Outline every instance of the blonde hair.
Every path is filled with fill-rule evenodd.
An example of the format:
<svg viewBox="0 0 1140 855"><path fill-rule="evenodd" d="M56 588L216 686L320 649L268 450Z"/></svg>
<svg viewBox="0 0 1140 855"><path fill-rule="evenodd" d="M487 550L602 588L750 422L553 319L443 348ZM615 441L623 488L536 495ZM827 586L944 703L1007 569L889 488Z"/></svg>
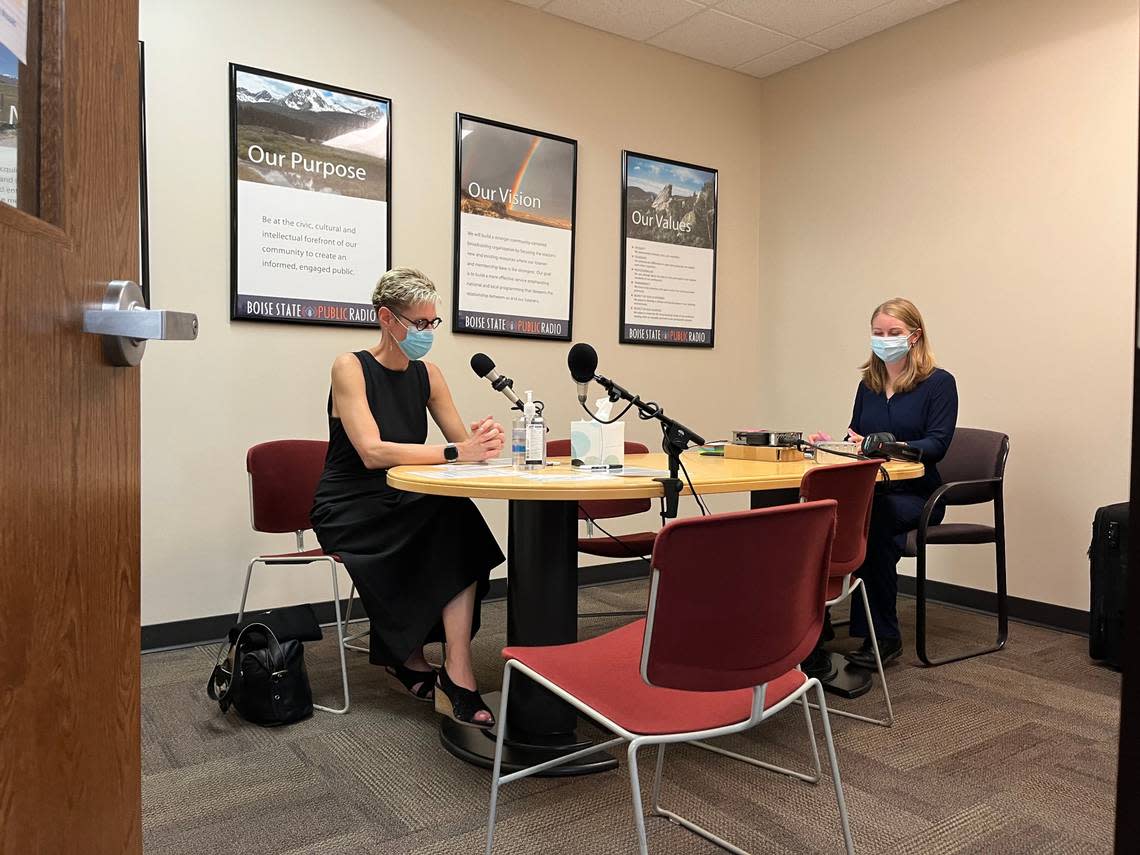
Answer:
<svg viewBox="0 0 1140 855"><path fill-rule="evenodd" d="M912 333L921 328L922 334L911 347L905 358L905 366L893 385L893 393L910 391L933 373L936 367L935 358L923 319L917 307L905 298L897 297L886 301L875 308L871 314L870 322L874 324L874 319L880 314L886 314L899 320ZM862 366L864 384L875 393L884 393L889 379L885 363L873 352Z"/></svg>
<svg viewBox="0 0 1140 855"><path fill-rule="evenodd" d="M433 282L421 271L408 267L397 267L389 270L382 275L372 293L372 303L377 311L382 307L393 309L407 310L416 303L428 302L438 304L440 296Z"/></svg>

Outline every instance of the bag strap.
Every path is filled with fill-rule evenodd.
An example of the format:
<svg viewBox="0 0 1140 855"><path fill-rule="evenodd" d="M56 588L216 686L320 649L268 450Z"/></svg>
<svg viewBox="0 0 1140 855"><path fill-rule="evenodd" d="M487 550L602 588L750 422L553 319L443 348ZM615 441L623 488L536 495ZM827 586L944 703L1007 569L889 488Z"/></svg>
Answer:
<svg viewBox="0 0 1140 855"><path fill-rule="evenodd" d="M207 695L218 702L223 712L227 711L232 702L230 696L239 676L241 645L243 637L253 629L252 635L264 635L266 642L266 648L269 654L269 665L274 676L285 671L284 655L281 646L272 629L263 623L250 623L243 627L230 646L230 650L233 654L233 670L226 679L227 672L221 667L223 645L219 649L219 653L207 685ZM217 687L222 685L226 688L219 692Z"/></svg>
<svg viewBox="0 0 1140 855"><path fill-rule="evenodd" d="M240 640L248 631L253 630L253 634L259 634L264 636L266 641L266 648L269 655L269 664L272 674L278 674L285 670L284 652L275 634L269 626L263 623L251 623L242 629L235 644L240 654ZM235 672L238 665L239 657L235 655Z"/></svg>

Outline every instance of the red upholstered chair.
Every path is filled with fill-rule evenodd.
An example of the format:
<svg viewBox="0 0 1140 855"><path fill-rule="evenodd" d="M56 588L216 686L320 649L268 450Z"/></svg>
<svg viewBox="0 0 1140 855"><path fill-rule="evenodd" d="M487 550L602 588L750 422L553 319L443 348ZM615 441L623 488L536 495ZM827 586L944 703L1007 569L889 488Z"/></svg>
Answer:
<svg viewBox="0 0 1140 855"><path fill-rule="evenodd" d="M651 555L657 534L654 530L629 534L598 537L589 536L578 539L578 551L586 554L610 558L644 558ZM579 503L579 519L586 521L588 536L593 534L593 521L634 515L651 510L651 500L647 499L586 500ZM550 457L569 457L571 453L570 439L556 439L548 441L547 450ZM581 612L578 617L606 617L643 616L644 611ZM626 441L624 447L625 454L648 454L648 447L640 442Z"/></svg>
<svg viewBox="0 0 1140 855"><path fill-rule="evenodd" d="M313 440L276 440L255 445L248 450L246 464L249 479L251 522L254 531L278 533L293 532L296 538L296 552L257 555L248 564L237 620L242 620L254 565L285 566L324 564L330 569L343 687L343 707L337 708L315 704L313 708L338 714L347 713L350 703L345 652L345 622L341 618L337 566L340 560L337 556L324 553L320 548L305 549L304 532L311 527L309 516L315 493L324 465L328 442Z"/></svg>
<svg viewBox="0 0 1140 855"><path fill-rule="evenodd" d="M672 521L662 529L655 543L648 617L601 636L568 645L506 648L488 826L487 854L492 852L499 786L624 742L627 748L637 834L642 855L648 853L637 763L637 750L648 745L658 746L651 810L723 847L731 845L695 823L660 806L660 794L666 744L718 737L751 729L799 700L811 738L814 775L797 774L715 747L717 753L817 783L822 776L806 694L816 690L846 852L853 849L825 700L818 680L806 676L796 665L812 650L821 630L837 503L831 500ZM615 739L503 776L501 769L512 675L515 670L541 685L614 734Z"/></svg>
<svg viewBox="0 0 1140 855"><path fill-rule="evenodd" d="M861 593L873 644L878 672L885 698L887 714L883 720L833 708L831 713L888 727L893 724L894 716L870 612L865 585L852 575L865 560L873 496L880 466L879 461L859 461L850 463L822 466L809 469L801 480L800 495L804 503L831 498L838 503L836 530L829 571L826 606L830 607L843 602L857 591Z"/></svg>

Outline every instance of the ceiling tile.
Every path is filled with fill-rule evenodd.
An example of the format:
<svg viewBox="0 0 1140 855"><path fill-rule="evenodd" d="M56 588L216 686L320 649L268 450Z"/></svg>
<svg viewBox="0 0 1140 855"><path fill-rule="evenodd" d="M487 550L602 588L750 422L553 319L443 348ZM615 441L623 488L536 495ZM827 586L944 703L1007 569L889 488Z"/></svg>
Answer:
<svg viewBox="0 0 1140 855"><path fill-rule="evenodd" d="M793 39L743 20L714 10L705 10L649 40L650 44L710 63L732 68L792 43Z"/></svg>
<svg viewBox="0 0 1140 855"><path fill-rule="evenodd" d="M580 23L638 41L647 39L675 25L703 9L701 5L684 0L551 0L542 10Z"/></svg>
<svg viewBox="0 0 1140 855"><path fill-rule="evenodd" d="M735 70L760 78L765 77L827 53L827 51L814 45L800 41L737 67Z"/></svg>
<svg viewBox="0 0 1140 855"><path fill-rule="evenodd" d="M848 21L809 36L812 42L830 49L838 48L926 13L933 11L934 7L926 0L893 0L887 3Z"/></svg>
<svg viewBox="0 0 1140 855"><path fill-rule="evenodd" d="M793 36L807 36L850 19L875 7L883 4L886 0L722 0L716 8L744 19Z"/></svg>

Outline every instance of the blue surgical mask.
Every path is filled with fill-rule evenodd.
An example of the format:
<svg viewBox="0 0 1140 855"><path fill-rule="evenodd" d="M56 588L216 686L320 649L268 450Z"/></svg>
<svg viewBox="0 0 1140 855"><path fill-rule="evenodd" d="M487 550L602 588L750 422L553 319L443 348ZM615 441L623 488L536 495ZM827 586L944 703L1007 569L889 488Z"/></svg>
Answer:
<svg viewBox="0 0 1140 855"><path fill-rule="evenodd" d="M420 359L430 351L434 338L434 333L433 329L420 330L410 327L401 320L396 318L407 331L405 339L396 343L407 357L412 360Z"/></svg>
<svg viewBox="0 0 1140 855"><path fill-rule="evenodd" d="M905 357L910 350L909 335L899 336L871 336L871 351L885 363L893 363Z"/></svg>

